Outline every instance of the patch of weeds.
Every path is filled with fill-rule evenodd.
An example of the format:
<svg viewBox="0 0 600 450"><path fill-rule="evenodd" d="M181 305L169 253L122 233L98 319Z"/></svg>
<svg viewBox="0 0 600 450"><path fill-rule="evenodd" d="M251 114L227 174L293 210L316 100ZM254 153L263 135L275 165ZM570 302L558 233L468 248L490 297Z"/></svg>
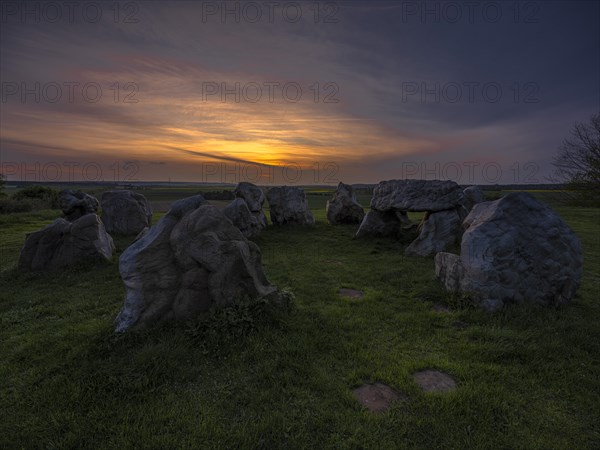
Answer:
<svg viewBox="0 0 600 450"><path fill-rule="evenodd" d="M402 285L408 278L408 277L405 271L397 270L383 272L380 277L380 281L384 283L389 283L393 285Z"/></svg>
<svg viewBox="0 0 600 450"><path fill-rule="evenodd" d="M265 326L277 328L282 326L285 314L289 314L295 308L294 295L289 289L283 289L277 292L267 296L253 299L246 297L240 299L231 306L223 308L212 307L208 312L187 323L185 333L202 346L206 354L212 349L217 349L221 345L234 345Z"/></svg>
<svg viewBox="0 0 600 450"><path fill-rule="evenodd" d="M446 301L448 305L453 309L460 310L473 309L477 309L478 307L474 300L472 295L467 292L460 292L458 293L449 293L446 297Z"/></svg>
<svg viewBox="0 0 600 450"><path fill-rule="evenodd" d="M420 287L414 287L412 297L414 300L421 301L428 301L444 303L448 303L449 293L443 289L439 282L431 282L431 283L419 286Z"/></svg>

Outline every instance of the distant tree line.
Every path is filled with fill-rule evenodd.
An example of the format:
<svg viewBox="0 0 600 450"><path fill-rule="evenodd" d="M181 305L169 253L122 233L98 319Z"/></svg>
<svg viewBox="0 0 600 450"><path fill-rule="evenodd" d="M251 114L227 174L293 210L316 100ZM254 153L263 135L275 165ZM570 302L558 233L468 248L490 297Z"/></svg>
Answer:
<svg viewBox="0 0 600 450"><path fill-rule="evenodd" d="M234 200L235 196L232 190L222 190L220 191L210 191L198 192L207 200Z"/></svg>
<svg viewBox="0 0 600 450"><path fill-rule="evenodd" d="M59 209L59 198L57 190L45 186L33 185L29 186L17 192L11 197L7 197L3 191L4 185L4 177L0 176L0 214L6 214L46 209Z"/></svg>

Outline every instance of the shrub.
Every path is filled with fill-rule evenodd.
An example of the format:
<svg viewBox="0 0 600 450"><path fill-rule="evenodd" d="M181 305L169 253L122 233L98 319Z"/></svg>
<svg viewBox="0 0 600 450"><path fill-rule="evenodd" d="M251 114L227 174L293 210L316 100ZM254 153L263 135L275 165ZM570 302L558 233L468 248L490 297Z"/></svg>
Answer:
<svg viewBox="0 0 600 450"><path fill-rule="evenodd" d="M26 200L15 200L11 198L0 197L0 214L7 214L32 211L34 208L33 202Z"/></svg>
<svg viewBox="0 0 600 450"><path fill-rule="evenodd" d="M7 195L4 193L5 183L5 178L4 174L0 173L0 198L4 197Z"/></svg>
<svg viewBox="0 0 600 450"><path fill-rule="evenodd" d="M295 295L288 289L283 289L269 296L255 299L244 298L238 301L234 305L223 308L212 307L207 313L187 322L186 332L193 340L204 347L206 351L219 351L223 346L239 344L243 338L255 332L263 326L269 326L276 327L282 324L282 318L294 309Z"/></svg>
<svg viewBox="0 0 600 450"><path fill-rule="evenodd" d="M22 201L31 201L33 209L59 209L59 200L58 191L48 187L36 185L32 185L25 188L13 195L13 200Z"/></svg>

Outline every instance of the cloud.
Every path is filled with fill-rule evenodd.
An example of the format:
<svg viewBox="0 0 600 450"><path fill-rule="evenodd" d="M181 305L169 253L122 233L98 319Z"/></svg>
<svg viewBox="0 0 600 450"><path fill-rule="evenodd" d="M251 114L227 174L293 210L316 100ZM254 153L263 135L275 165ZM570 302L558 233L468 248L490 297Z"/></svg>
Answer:
<svg viewBox="0 0 600 450"><path fill-rule="evenodd" d="M255 163L269 167L294 162L306 167L335 161L343 179L369 181L400 176L403 163L469 161L528 162L547 167L553 150L573 122L584 120L599 107L598 61L590 56L598 53L597 4L579 3L577 9L560 2L541 5L537 24L516 23L508 13L498 22L427 23L405 15L401 4L386 1L340 3L336 23L316 22L309 8L297 24L277 18L274 23L222 22L217 16L202 22L202 5L190 2L140 3L136 24L104 20L94 24L79 20L72 24L25 24L8 21L1 29L2 80L45 83L71 81L100 83L104 95L96 104L82 99L80 91L76 102L22 102L17 95L0 105L2 115L0 148L4 158L83 158L135 160L148 166L168 165L173 179L188 176L186 169L205 161ZM258 84L264 95L258 102L202 95L207 82L225 83L228 88ZM279 91L274 102L268 101L265 82L298 83L304 91L299 102L287 102ZM501 86L502 93L497 103L486 98L485 84ZM457 85L463 91L460 102L447 100ZM466 83L477 83L474 101L469 101ZM338 103L324 103L325 97L333 92ZM119 97L115 100L115 82L119 83ZM127 95L139 102L126 104ZM525 103L532 96L539 101Z"/></svg>

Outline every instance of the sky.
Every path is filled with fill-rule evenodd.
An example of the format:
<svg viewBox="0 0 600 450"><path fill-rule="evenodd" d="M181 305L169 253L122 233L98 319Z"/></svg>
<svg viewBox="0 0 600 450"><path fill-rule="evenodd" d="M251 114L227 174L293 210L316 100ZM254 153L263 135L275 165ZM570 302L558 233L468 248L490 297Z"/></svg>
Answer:
<svg viewBox="0 0 600 450"><path fill-rule="evenodd" d="M597 1L370 1L350 0L334 2L178 2L174 1L110 2L3 2L0 18L0 156L1 170L10 180L47 181L167 181L287 184L377 183L382 180L404 178L451 179L461 184L547 183L552 171L552 160L574 123L584 122L600 110L600 9Z"/></svg>

